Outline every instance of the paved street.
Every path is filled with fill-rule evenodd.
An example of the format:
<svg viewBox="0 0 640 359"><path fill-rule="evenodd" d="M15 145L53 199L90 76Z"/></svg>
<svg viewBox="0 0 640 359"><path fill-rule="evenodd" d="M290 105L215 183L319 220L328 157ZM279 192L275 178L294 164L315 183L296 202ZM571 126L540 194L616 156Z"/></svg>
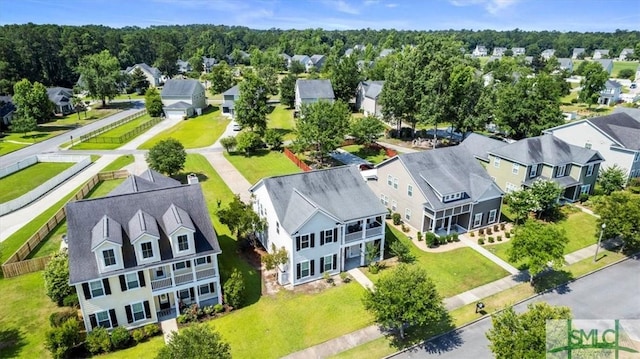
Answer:
<svg viewBox="0 0 640 359"><path fill-rule="evenodd" d="M529 303L541 301L547 302L552 305L559 305L570 306L574 319L640 319L640 307L638 303L640 296L640 259L638 257L623 262L568 284L556 291L539 296L516 306L516 310L520 312L524 310ZM394 359L425 358L454 358L458 359L471 358L476 359L492 357L485 334L491 326L491 318L486 318L478 322L429 342L418 348L393 356Z"/></svg>

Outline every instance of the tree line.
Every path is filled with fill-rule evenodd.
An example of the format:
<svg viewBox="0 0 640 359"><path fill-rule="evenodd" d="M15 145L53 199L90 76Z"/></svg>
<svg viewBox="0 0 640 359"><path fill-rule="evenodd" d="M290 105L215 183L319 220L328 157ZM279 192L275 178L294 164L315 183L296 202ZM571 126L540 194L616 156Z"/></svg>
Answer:
<svg viewBox="0 0 640 359"><path fill-rule="evenodd" d="M405 45L416 44L419 38L425 34L436 37L452 37L461 42L466 50L470 51L477 45L511 47L526 47L527 55L535 56L544 49L555 48L557 57L569 57L572 47L583 47L590 51L597 48L610 49L614 55L624 48L633 48L640 54L640 31L630 31L618 30L612 33L585 33L571 32L565 33L553 31L530 32L517 29L509 31L473 30L421 31L375 30L370 29L333 31L318 29L294 30L271 29L267 30L256 30L245 27L217 25L154 26L146 28L135 27L113 28L97 25L75 26L28 24L0 26L0 94L12 93L13 84L24 78L50 86L72 87L78 78L76 69L83 57L107 50L118 59L120 68L143 62L156 66L168 75L175 70L175 63L178 58L188 61L203 56L224 59L226 55L243 50L249 53L256 49L262 51L270 49L279 53L296 54L327 54L332 50L341 53L359 43L366 46L362 56L366 59L372 59L384 48L400 49Z"/></svg>

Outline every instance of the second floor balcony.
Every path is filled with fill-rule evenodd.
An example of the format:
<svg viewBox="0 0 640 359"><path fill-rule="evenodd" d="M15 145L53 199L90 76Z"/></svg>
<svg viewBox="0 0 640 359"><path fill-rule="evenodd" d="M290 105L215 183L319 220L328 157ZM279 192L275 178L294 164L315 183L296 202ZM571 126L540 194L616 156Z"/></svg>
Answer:
<svg viewBox="0 0 640 359"><path fill-rule="evenodd" d="M172 287L178 286L210 278L217 276L217 270L209 263L197 264L192 259L188 265L188 261L175 263L168 265L156 267L149 270L152 291L157 291Z"/></svg>
<svg viewBox="0 0 640 359"><path fill-rule="evenodd" d="M383 234L383 218L380 216L376 217L365 220L361 220L348 223L345 228L345 242L347 243L381 235Z"/></svg>

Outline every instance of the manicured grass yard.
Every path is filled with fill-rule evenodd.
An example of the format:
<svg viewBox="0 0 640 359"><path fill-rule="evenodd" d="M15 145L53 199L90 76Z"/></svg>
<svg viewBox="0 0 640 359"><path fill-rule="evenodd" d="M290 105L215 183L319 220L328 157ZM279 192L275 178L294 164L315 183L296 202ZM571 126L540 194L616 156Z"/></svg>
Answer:
<svg viewBox="0 0 640 359"><path fill-rule="evenodd" d="M293 116L293 109L289 110L283 104L277 104L274 109L268 116L267 127L277 129L279 133L283 134L283 140L291 140L295 139L295 120Z"/></svg>
<svg viewBox="0 0 640 359"><path fill-rule="evenodd" d="M100 138L117 138L133 130L137 127L153 119L147 114L123 124L97 136L95 139L99 141ZM115 149L125 144L126 143L111 143L89 142L79 142L71 148L76 150L97 149L103 150L108 149ZM132 140L136 137L132 137L128 140ZM140 132L139 135L145 132Z"/></svg>
<svg viewBox="0 0 640 359"><path fill-rule="evenodd" d="M383 149L372 148L361 145L351 145L342 147L342 149L359 157L374 164L378 164L388 158L387 157Z"/></svg>
<svg viewBox="0 0 640 359"><path fill-rule="evenodd" d="M639 65L639 61L614 61L613 64L612 77L617 78L619 74L620 71L624 69L629 69L633 70L634 74L636 70Z"/></svg>
<svg viewBox="0 0 640 359"><path fill-rule="evenodd" d="M236 153L229 154L225 152L224 156L228 159L239 172L252 184L254 184L265 177L297 173L302 171L281 152L264 150L260 150L255 154L249 157Z"/></svg>
<svg viewBox="0 0 640 359"><path fill-rule="evenodd" d="M24 169L20 170L0 179L0 202L6 202L17 198L36 188L43 183L59 174L76 163L70 162L38 162Z"/></svg>
<svg viewBox="0 0 640 359"><path fill-rule="evenodd" d="M159 134L143 144L138 148L143 149L149 149L162 140L169 138L173 138L181 142L185 148L198 148L210 146L219 138L226 128L230 120L222 115L218 107L209 107L206 113L200 116L183 121Z"/></svg>
<svg viewBox="0 0 640 359"><path fill-rule="evenodd" d="M134 162L135 160L134 156L132 155L124 155L117 158L111 163L106 166L101 172L107 172L121 169L126 166Z"/></svg>

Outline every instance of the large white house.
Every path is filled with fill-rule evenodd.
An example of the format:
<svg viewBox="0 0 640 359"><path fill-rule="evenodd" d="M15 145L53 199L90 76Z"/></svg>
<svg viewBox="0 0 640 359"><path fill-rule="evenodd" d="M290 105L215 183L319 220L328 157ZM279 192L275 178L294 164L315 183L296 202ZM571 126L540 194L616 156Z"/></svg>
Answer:
<svg viewBox="0 0 640 359"><path fill-rule="evenodd" d="M314 103L320 101L325 101L333 103L335 97L332 86L331 81L327 79L297 79L295 87L295 111L299 112L303 104Z"/></svg>
<svg viewBox="0 0 640 359"><path fill-rule="evenodd" d="M201 187L196 183L183 185L154 171L149 170L140 176L131 176L106 197L76 201L66 205L68 229L68 242L70 285L75 285L87 332L99 326L109 329L121 326L129 329L175 317L181 308L191 304L202 306L218 304L222 301L217 257L221 252L204 200Z"/></svg>
<svg viewBox="0 0 640 359"><path fill-rule="evenodd" d="M281 285L293 286L320 279L324 273L334 274L367 264L366 257L367 244L372 243L380 253L378 259L383 258L386 209L369 189L355 165L324 170L320 170L289 175L265 178L250 188L250 192L255 196L254 209L267 222L267 230L259 235L260 240L264 247L271 251L272 244L279 248L284 247L290 256L287 264L278 269L278 280Z"/></svg>
<svg viewBox="0 0 640 359"><path fill-rule="evenodd" d="M364 113L365 116L371 116L382 117L382 107L379 102L379 98L385 81L361 81L357 87L356 104L356 108Z"/></svg>
<svg viewBox="0 0 640 359"><path fill-rule="evenodd" d="M626 172L628 178L640 177L640 122L625 112L615 112L610 115L585 119L549 129L544 131L557 137L570 144L597 150L605 160L602 167L607 168L616 165ZM627 109L616 109L616 111L623 111Z"/></svg>

